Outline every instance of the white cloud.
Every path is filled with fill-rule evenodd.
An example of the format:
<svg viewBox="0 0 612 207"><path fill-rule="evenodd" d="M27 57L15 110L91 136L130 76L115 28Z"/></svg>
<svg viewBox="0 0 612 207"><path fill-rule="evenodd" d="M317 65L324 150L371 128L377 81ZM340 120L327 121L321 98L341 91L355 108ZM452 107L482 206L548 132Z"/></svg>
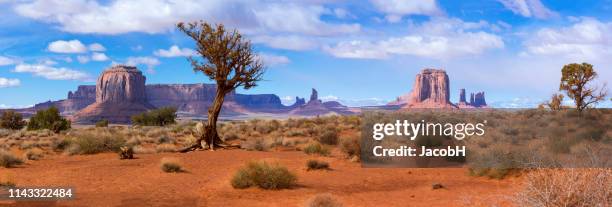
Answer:
<svg viewBox="0 0 612 207"><path fill-rule="evenodd" d="M94 44L90 44L88 47L90 51L98 52L102 52L106 50L106 48L102 45L98 43L92 43Z"/></svg>
<svg viewBox="0 0 612 207"><path fill-rule="evenodd" d="M138 57L128 57L126 64L129 65L134 66L141 65L145 65L147 66L147 70L149 73L153 73L155 72L154 67L160 64L160 62L157 58L145 56L140 56Z"/></svg>
<svg viewBox="0 0 612 207"><path fill-rule="evenodd" d="M442 13L435 0L371 0L371 3L380 11L386 13L385 19L388 21L393 23L401 21L402 16L409 15L426 15L430 16L443 14Z"/></svg>
<svg viewBox="0 0 612 207"><path fill-rule="evenodd" d="M110 59L105 55L107 54L102 53L94 52L91 57L91 60L96 61L106 61Z"/></svg>
<svg viewBox="0 0 612 207"><path fill-rule="evenodd" d="M349 58L380 59L387 58L392 55L409 55L437 59L444 59L469 55L476 55L481 54L487 50L500 48L504 48L504 43L501 37L481 30L477 31L475 30L491 27L486 21L474 22L464 22L458 19L438 18L431 18L433 19L421 25L415 26L414 30L408 35L399 37L393 37L374 42L357 40L340 42L334 46L325 46L324 50L336 57Z"/></svg>
<svg viewBox="0 0 612 207"><path fill-rule="evenodd" d="M0 77L0 88L15 87L20 85L21 83L19 79L12 79Z"/></svg>
<svg viewBox="0 0 612 207"><path fill-rule="evenodd" d="M288 57L284 56L280 56L276 55L268 54L263 53L258 55L264 63L265 64L271 66L280 65L284 65L290 63L290 61Z"/></svg>
<svg viewBox="0 0 612 207"><path fill-rule="evenodd" d="M52 80L73 80L90 81L91 79L87 73L62 67L54 67L49 65L39 64L18 64L12 72L23 73L32 73L33 75L41 77Z"/></svg>
<svg viewBox="0 0 612 207"><path fill-rule="evenodd" d="M549 9L539 0L497 0L504 5L504 7L510 10L515 14L520 15L524 17L532 17L540 19L545 19L559 16L559 14Z"/></svg>
<svg viewBox="0 0 612 207"><path fill-rule="evenodd" d="M83 56L79 55L78 57L77 55L77 59L79 63L86 63L90 61L90 57L86 56Z"/></svg>
<svg viewBox="0 0 612 207"><path fill-rule="evenodd" d="M62 40L58 40L50 43L47 49L52 52L59 53L82 53L87 52L87 48L78 40L72 40L66 41Z"/></svg>
<svg viewBox="0 0 612 207"><path fill-rule="evenodd" d="M204 20L210 22L224 23L230 27L236 27L247 33L287 32L320 35L342 34L360 31L360 24L327 23L320 18L328 10L317 3L304 3L296 1L289 1L276 3L265 1L217 0L204 1L194 0L175 1L167 0L150 0L112 1L103 5L95 1L36 0L32 2L20 2L15 7L16 14L45 22L57 23L62 31L80 33L119 34L133 32L158 33L166 32L174 29L177 22L184 21Z"/></svg>
<svg viewBox="0 0 612 207"><path fill-rule="evenodd" d="M16 61L11 58L3 56L0 56L0 66L3 66L16 64Z"/></svg>
<svg viewBox="0 0 612 207"><path fill-rule="evenodd" d="M259 36L256 36L252 38L253 43L261 43L273 48L290 50L299 51L309 50L317 48L318 44L316 40L302 36L292 35L287 36L281 35L272 36L268 35L263 35Z"/></svg>
<svg viewBox="0 0 612 207"><path fill-rule="evenodd" d="M573 61L598 60L608 58L612 53L612 22L601 22L592 18L581 18L579 21L567 27L557 28L543 28L539 30L524 42L528 54L559 56L567 58Z"/></svg>
<svg viewBox="0 0 612 207"><path fill-rule="evenodd" d="M187 48L180 48L176 45L172 45L168 50L160 49L155 51L154 53L156 56L163 57L170 57L191 56L195 54L196 53L193 49Z"/></svg>

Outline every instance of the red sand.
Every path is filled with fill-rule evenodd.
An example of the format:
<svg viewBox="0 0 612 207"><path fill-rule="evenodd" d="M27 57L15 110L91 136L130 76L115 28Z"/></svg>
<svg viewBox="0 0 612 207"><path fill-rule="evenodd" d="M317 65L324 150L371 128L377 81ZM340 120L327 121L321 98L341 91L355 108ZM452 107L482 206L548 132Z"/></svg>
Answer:
<svg viewBox="0 0 612 207"><path fill-rule="evenodd" d="M489 206L494 205L509 206L511 197L520 186L520 179L514 178L499 180L466 176L467 169L405 169L398 168L376 169L361 168L360 163L354 163L342 158L338 152L334 152L333 157L320 157L307 155L300 151L264 152L237 150L220 150L218 151L201 151L183 154L173 153L136 155L137 159L131 160L119 160L116 154L108 153L93 155L65 156L63 155L49 156L39 161L31 161L19 167L10 169L0 168L0 175L9 175L18 186L39 186L43 187L62 186L74 187L76 199L70 201L17 203L13 201L0 201L0 206L93 206L303 206L306 200L315 194L330 193L346 206ZM298 184L295 188L275 191L255 188L245 189L233 189L229 183L234 172L246 162L259 159L277 161L286 166L298 175ZM188 172L182 173L165 173L160 170L160 161L161 157L177 157ZM305 166L306 160L316 158L330 162L331 171L306 171ZM446 188L433 190L432 183L441 183Z"/></svg>

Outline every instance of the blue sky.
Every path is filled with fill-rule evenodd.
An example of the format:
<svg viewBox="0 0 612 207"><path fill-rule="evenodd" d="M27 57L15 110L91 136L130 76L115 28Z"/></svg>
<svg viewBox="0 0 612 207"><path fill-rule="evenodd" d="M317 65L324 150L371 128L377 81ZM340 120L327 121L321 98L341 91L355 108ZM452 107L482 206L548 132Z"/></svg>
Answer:
<svg viewBox="0 0 612 207"><path fill-rule="evenodd" d="M314 86L324 100L338 100L349 106L383 104L411 90L415 74L423 68L441 68L447 70L451 80L451 101L457 102L459 88L466 88L467 92L486 91L487 102L497 107L519 107L534 106L557 91L562 65L573 62L588 62L594 64L600 84L612 80L612 0L559 1L539 0L460 1L450 0L372 0L368 1L308 0L303 1L243 0L178 1L170 0L101 1L57 0L23 1L0 0L0 108L22 107L49 100L64 99L69 90L75 90L78 85L93 84L102 70L114 64L135 64L147 75L147 83L191 83L210 82L201 74L194 74L185 57L193 53L194 43L173 27L179 21L204 20L213 23L224 23L227 27L236 28L251 40L260 56L269 67L260 86L241 93L273 93L279 95L287 105L292 102L294 96L307 97Z"/></svg>

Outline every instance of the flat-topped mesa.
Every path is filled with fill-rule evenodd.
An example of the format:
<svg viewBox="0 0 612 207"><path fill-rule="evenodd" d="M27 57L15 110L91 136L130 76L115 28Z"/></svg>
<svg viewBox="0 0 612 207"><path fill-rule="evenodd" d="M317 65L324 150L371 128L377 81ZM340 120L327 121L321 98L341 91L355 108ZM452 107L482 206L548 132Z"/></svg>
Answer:
<svg viewBox="0 0 612 207"><path fill-rule="evenodd" d="M412 91L409 96L408 103L402 108L455 108L457 107L450 102L450 94L449 87L450 89L449 78L445 71L440 69L423 69L420 73L416 75L415 82Z"/></svg>
<svg viewBox="0 0 612 207"><path fill-rule="evenodd" d="M130 123L131 116L155 108L147 102L145 90L145 83L146 79L136 67L121 65L116 65L104 71L97 80L96 89L96 102L83 109L73 116L73 120L78 123L91 123L102 120L107 120L112 123Z"/></svg>

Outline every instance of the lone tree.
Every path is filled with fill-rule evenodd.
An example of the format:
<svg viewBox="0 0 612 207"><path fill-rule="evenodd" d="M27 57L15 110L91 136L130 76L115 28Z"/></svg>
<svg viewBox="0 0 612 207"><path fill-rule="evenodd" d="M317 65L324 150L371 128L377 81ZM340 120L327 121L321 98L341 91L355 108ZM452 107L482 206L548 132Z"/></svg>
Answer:
<svg viewBox="0 0 612 207"><path fill-rule="evenodd" d="M602 87L590 86L589 83L597 77L597 73L593 70L593 65L586 63L579 64L577 63L574 63L563 66L562 70L562 75L559 89L565 91L568 96L569 97L574 100L575 106L579 113L593 105L605 99L607 92L604 84Z"/></svg>
<svg viewBox="0 0 612 207"><path fill-rule="evenodd" d="M177 24L178 29L190 37L196 42L197 50L197 54L201 58L190 57L188 58L195 72L202 72L210 79L216 81L216 93L214 101L208 110L208 122L204 127L203 132L198 135L197 140L193 145L179 151L185 152L200 148L204 149L207 147L214 151L214 147L220 147L222 143L216 129L216 124L224 101L225 95L239 87L249 89L256 86L256 83L261 80L265 69L264 65L261 60L257 57L252 48L250 41L243 39L243 37L237 30L227 31L222 23L214 26L202 21L195 22L185 23L181 22ZM204 141L205 145L201 143Z"/></svg>
<svg viewBox="0 0 612 207"><path fill-rule="evenodd" d="M564 97L563 94L553 94L550 101L546 104L550 109L554 111L558 111L562 109L563 107L562 102Z"/></svg>

